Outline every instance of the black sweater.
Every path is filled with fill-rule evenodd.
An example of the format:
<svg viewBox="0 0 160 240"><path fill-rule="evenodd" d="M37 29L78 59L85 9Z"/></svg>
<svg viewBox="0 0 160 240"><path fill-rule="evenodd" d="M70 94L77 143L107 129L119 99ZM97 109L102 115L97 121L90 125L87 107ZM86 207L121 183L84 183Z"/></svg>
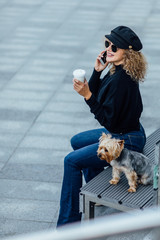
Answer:
<svg viewBox="0 0 160 240"><path fill-rule="evenodd" d="M110 71L105 75L103 79L100 79L101 72L94 70L92 75L89 81L89 87L92 94L91 98L85 102L89 105L91 111L95 116L99 123L112 133L126 133L131 131L135 131L139 130L139 119L141 115L143 108L142 101L139 89L139 86L137 82L133 81L123 68L119 65L120 66L116 66L116 70L114 74L110 76Z"/></svg>

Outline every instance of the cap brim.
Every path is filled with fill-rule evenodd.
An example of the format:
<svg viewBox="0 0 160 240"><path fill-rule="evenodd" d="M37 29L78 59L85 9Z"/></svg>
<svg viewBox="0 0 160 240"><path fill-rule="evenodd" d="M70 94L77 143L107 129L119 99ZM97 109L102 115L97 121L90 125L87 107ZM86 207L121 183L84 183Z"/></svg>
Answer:
<svg viewBox="0 0 160 240"><path fill-rule="evenodd" d="M123 47L121 43L115 38L111 35L106 35L104 36L108 39L115 45L119 48L123 49Z"/></svg>

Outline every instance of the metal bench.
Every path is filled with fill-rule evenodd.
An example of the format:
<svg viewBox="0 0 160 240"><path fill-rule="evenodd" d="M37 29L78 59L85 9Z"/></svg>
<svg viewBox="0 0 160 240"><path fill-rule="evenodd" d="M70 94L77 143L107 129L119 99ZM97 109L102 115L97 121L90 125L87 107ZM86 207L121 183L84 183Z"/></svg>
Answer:
<svg viewBox="0 0 160 240"><path fill-rule="evenodd" d="M160 162L160 128L147 137L146 145L145 145L143 153L150 158L155 166L154 177L154 184L145 186L143 185L139 185L136 193L127 193L128 186L128 182L125 176L123 174L120 181L117 185L112 185L108 183L111 178L112 172L112 168L108 167L99 174L93 179L81 188L80 194L81 202L81 210L84 214L84 218L87 219L94 218L94 212L95 204L99 204L119 210L124 211L129 211L135 209L139 209L143 210L157 204L160 200L160 195L158 191L158 174L157 170Z"/></svg>

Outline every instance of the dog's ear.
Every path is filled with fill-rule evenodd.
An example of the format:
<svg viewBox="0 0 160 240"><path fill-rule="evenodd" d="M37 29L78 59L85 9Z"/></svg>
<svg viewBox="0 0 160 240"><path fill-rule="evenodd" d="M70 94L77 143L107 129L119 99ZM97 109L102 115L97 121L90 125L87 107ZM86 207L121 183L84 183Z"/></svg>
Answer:
<svg viewBox="0 0 160 240"><path fill-rule="evenodd" d="M106 134L103 132L101 138L100 136L99 140L101 143L104 139L108 138L106 139L111 139L111 135L110 134Z"/></svg>
<svg viewBox="0 0 160 240"><path fill-rule="evenodd" d="M105 139L107 135L103 132L100 138L99 139L100 143L101 142Z"/></svg>
<svg viewBox="0 0 160 240"><path fill-rule="evenodd" d="M121 149L121 151L124 147L124 140L119 140L118 143Z"/></svg>
<svg viewBox="0 0 160 240"><path fill-rule="evenodd" d="M111 134L107 134L106 137L106 138L111 139L112 135L111 137Z"/></svg>

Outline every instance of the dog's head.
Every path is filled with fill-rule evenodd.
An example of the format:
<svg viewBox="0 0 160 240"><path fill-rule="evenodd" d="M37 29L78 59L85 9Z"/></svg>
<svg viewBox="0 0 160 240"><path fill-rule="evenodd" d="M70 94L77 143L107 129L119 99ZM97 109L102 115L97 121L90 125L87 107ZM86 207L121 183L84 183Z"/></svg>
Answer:
<svg viewBox="0 0 160 240"><path fill-rule="evenodd" d="M124 147L124 140L114 139L116 138L110 138L113 137L109 134L105 135L107 134L103 133L99 140L99 146L97 152L97 154L100 159L105 160L109 163L113 160L117 159L120 155Z"/></svg>

